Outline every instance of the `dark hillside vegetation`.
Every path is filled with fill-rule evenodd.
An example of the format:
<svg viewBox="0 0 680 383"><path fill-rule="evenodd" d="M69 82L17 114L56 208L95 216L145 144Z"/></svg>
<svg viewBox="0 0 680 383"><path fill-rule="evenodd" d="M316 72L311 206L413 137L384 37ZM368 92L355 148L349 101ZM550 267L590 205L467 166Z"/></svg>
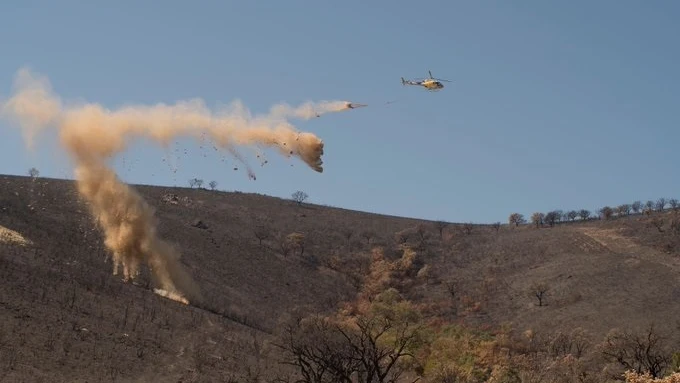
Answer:
<svg viewBox="0 0 680 383"><path fill-rule="evenodd" d="M147 269L131 284L112 274L112 267L100 233L71 181L31 177L4 176L0 178L0 318L0 381L89 382L107 381L231 382L295 382L294 376L317 382L346 381L347 376L362 381L412 381L420 376L422 382L599 382L631 369L662 377L680 365L680 305L680 234L677 211L669 208L605 219L480 225L426 221L358 212L259 195L192 188L134 186L156 210L160 236L179 246L184 265L199 285L205 300L188 306L156 295Z"/></svg>

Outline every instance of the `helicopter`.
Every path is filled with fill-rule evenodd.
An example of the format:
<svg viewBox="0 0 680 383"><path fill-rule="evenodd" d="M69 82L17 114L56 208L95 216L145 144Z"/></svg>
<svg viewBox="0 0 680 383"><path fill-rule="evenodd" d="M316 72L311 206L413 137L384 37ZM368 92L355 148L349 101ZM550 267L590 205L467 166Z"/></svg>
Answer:
<svg viewBox="0 0 680 383"><path fill-rule="evenodd" d="M405 80L402 76L401 79L402 85L416 85L421 86L430 91L436 91L441 90L444 86L441 82L451 82L450 80L438 79L433 77L431 72L432 71L428 70L429 78L415 81L411 80Z"/></svg>

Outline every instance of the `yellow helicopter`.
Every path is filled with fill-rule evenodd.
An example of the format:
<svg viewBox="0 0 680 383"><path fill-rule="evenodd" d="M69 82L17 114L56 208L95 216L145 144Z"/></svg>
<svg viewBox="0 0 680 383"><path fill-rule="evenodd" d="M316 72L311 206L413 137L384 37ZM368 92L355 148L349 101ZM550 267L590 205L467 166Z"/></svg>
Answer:
<svg viewBox="0 0 680 383"><path fill-rule="evenodd" d="M441 82L451 82L450 80L438 79L433 77L431 71L428 70L429 78L424 79L420 80L406 80L402 77L401 79L402 85L414 85L421 86L430 91L436 91L441 90L444 86Z"/></svg>

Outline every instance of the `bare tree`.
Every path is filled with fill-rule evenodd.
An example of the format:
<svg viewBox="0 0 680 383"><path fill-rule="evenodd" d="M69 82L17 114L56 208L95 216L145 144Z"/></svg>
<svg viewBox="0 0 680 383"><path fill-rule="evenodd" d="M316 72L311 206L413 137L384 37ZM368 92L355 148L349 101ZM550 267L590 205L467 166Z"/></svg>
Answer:
<svg viewBox="0 0 680 383"><path fill-rule="evenodd" d="M534 297L538 300L539 306L543 306L546 293L549 291L549 286L545 283L535 283L531 285L530 290L529 292L530 296Z"/></svg>
<svg viewBox="0 0 680 383"><path fill-rule="evenodd" d="M644 213L648 215L651 214L654 209L655 205L654 201L650 200L648 200L645 204L645 208Z"/></svg>
<svg viewBox="0 0 680 383"><path fill-rule="evenodd" d="M327 382L350 383L355 381L354 376L359 382L396 383L407 368L401 361L415 358L411 351L421 340L421 327L382 317L365 317L361 316L352 324L343 324L319 317L313 317L298 321L296 325L288 326L282 342L273 344L284 351L285 355L284 363L295 366L303 377L299 382L310 383L322 383Z"/></svg>
<svg viewBox="0 0 680 383"><path fill-rule="evenodd" d="M284 351L284 364L295 366L303 378L298 383L319 383L335 381L341 383L351 383L353 374L359 369L359 361L352 357L353 351L344 338L337 330L336 326L321 318L314 317L302 320L298 320L296 324L287 326L281 342L273 345Z"/></svg>
<svg viewBox="0 0 680 383"><path fill-rule="evenodd" d="M404 244L408 241L409 237L408 233L401 231L403 232L399 232L395 233L395 241L399 244Z"/></svg>
<svg viewBox="0 0 680 383"><path fill-rule="evenodd" d="M39 175L39 170L37 168L33 167L29 169L28 174L29 176L33 178L37 178Z"/></svg>
<svg viewBox="0 0 680 383"><path fill-rule="evenodd" d="M666 199L664 198L659 198L656 202L655 204L656 210L660 212L664 210L667 203Z"/></svg>
<svg viewBox="0 0 680 383"><path fill-rule="evenodd" d="M281 234L282 233L277 233L276 238L281 254L286 257L289 255L293 248L293 247L286 236Z"/></svg>
<svg viewBox="0 0 680 383"><path fill-rule="evenodd" d="M450 282L446 282L446 286L447 290L452 300L453 298L454 302L457 297L457 293L458 289L457 283L454 281L448 281Z"/></svg>
<svg viewBox="0 0 680 383"><path fill-rule="evenodd" d="M584 354L586 350L591 346L589 338L585 330L579 327L572 330L570 336L572 340L573 348L573 355L577 358L581 358Z"/></svg>
<svg viewBox="0 0 680 383"><path fill-rule="evenodd" d="M501 222L496 222L492 224L492 226L496 231L498 233L500 229L501 225Z"/></svg>
<svg viewBox="0 0 680 383"><path fill-rule="evenodd" d="M457 311L458 307L457 302L458 297L459 289L458 283L455 281L448 281L447 283L446 281L446 286L447 292L448 292L451 299L452 305L452 310L454 315L457 315Z"/></svg>
<svg viewBox="0 0 680 383"><path fill-rule="evenodd" d="M669 199L668 203L670 207L671 207L673 211L677 212L680 205L677 199L673 198L671 199Z"/></svg>
<svg viewBox="0 0 680 383"><path fill-rule="evenodd" d="M203 182L203 180L202 179L194 178L189 180L189 186L192 188L196 187L199 188L202 186Z"/></svg>
<svg viewBox="0 0 680 383"><path fill-rule="evenodd" d="M622 204L617 207L617 214L620 216L625 216L630 215L631 209L632 209L631 205L627 204Z"/></svg>
<svg viewBox="0 0 680 383"><path fill-rule="evenodd" d="M359 370L360 382L396 383L407 369L400 362L405 359L416 359L411 350L420 342L422 328L388 318L370 317L368 318L360 318L355 322L359 331L350 332L341 330L344 337L354 350L358 350L358 359L361 366ZM383 342L383 338L391 338L390 342Z"/></svg>
<svg viewBox="0 0 680 383"><path fill-rule="evenodd" d="M586 220L590 217L591 213L589 210L585 209L581 209L579 212L579 216L581 219L582 220Z"/></svg>
<svg viewBox="0 0 680 383"><path fill-rule="evenodd" d="M550 227L552 227L559 221L561 216L561 212L557 210L553 211L551 211L545 214L544 219L545 222L549 224Z"/></svg>
<svg viewBox="0 0 680 383"><path fill-rule="evenodd" d="M575 210L570 210L567 214L567 219L568 217L569 221L574 221L578 216L578 212Z"/></svg>
<svg viewBox="0 0 680 383"><path fill-rule="evenodd" d="M373 231L369 230L366 230L361 233L361 237L365 239L366 239L367 244L370 244L371 239L374 238L375 234Z"/></svg>
<svg viewBox="0 0 680 383"><path fill-rule="evenodd" d="M640 212L643 206L641 201L637 200L639 201L636 201L631 204L631 208L633 212L634 213L636 214Z"/></svg>
<svg viewBox="0 0 680 383"><path fill-rule="evenodd" d="M526 222L526 221L523 215L519 213L513 213L509 216L508 220L509 224L513 224L517 226Z"/></svg>
<svg viewBox="0 0 680 383"><path fill-rule="evenodd" d="M581 358L586 350L589 346L589 341L584 330L581 328L575 328L569 333L558 331L547 343L547 348L553 358L561 356L571 355L577 358Z"/></svg>
<svg viewBox="0 0 680 383"><path fill-rule="evenodd" d="M600 209L600 211L601 217L607 220L611 218L614 212L612 208L608 206L606 206Z"/></svg>
<svg viewBox="0 0 680 383"><path fill-rule="evenodd" d="M254 234L257 239L259 240L259 245L261 246L262 245L262 241L267 239L271 236L271 231L267 226L263 225L257 225L254 230Z"/></svg>
<svg viewBox="0 0 680 383"><path fill-rule="evenodd" d="M297 191L292 194L292 200L299 204L300 206L308 197L308 196L305 192L301 191Z"/></svg>
<svg viewBox="0 0 680 383"><path fill-rule="evenodd" d="M347 228L342 230L342 234L344 238L345 238L347 242L348 250L351 250L351 237L353 236L354 232L355 231L351 228Z"/></svg>
<svg viewBox="0 0 680 383"><path fill-rule="evenodd" d="M639 374L648 373L654 378L658 378L662 377L670 361L670 353L663 339L655 330L654 325L650 325L642 334L635 334L631 332L611 331L600 346L602 354L608 359L617 363L627 370L634 370Z"/></svg>
<svg viewBox="0 0 680 383"><path fill-rule="evenodd" d="M440 220L435 222L435 226L439 233L440 237L440 239L443 239L443 231L448 225L449 227L449 222L443 221L444 220Z"/></svg>
<svg viewBox="0 0 680 383"><path fill-rule="evenodd" d="M218 184L217 182L213 180L214 181L210 181L209 186L212 189L210 190L215 190Z"/></svg>
<svg viewBox="0 0 680 383"><path fill-rule="evenodd" d="M543 224L545 215L543 213L539 212L536 212L532 214L531 219L532 223L536 225L537 228L541 225Z"/></svg>
<svg viewBox="0 0 680 383"><path fill-rule="evenodd" d="M421 225L418 225L416 229L416 233L418 237L418 245L421 249L425 248L427 244L427 240L429 239L430 235L430 234L426 229L424 225L420 224Z"/></svg>
<svg viewBox="0 0 680 383"><path fill-rule="evenodd" d="M549 352L551 357L555 358L560 356L564 356L570 354L573 347L572 339L565 333L561 331L557 331L552 338L547 341L547 348Z"/></svg>

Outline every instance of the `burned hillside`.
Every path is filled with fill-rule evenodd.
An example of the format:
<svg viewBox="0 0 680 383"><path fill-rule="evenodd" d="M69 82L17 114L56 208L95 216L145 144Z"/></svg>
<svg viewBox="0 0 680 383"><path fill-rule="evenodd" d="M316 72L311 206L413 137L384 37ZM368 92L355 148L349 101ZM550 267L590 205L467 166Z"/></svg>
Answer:
<svg viewBox="0 0 680 383"><path fill-rule="evenodd" d="M142 185L133 186L156 211L158 235L181 250L181 263L199 286L204 300L186 305L154 293L153 275L143 266L141 275L130 284L111 274L111 256L103 243L104 237L72 181L32 177L3 176L0 180L0 225L5 233L0 248L0 274L5 282L0 290L1 379L42 381L133 381L142 380L207 381L233 378L240 381L257 376L265 380L296 372L296 367L281 363L286 353L275 346L287 324L315 313L341 319L364 314L378 302L402 302L429 326L437 323L497 333L502 329L512 329L508 336L521 345L527 332L547 342L558 335L578 332L588 339L587 360L598 371L606 360L597 347L613 329L642 332L653 322L669 348L678 350L677 328L680 311L674 303L680 294L676 286L680 270L674 210L610 219L536 226L532 224L486 225L443 223L365 213L252 194ZM415 368L410 372L434 375L432 368ZM443 366L429 352L430 366ZM430 337L432 348L453 340L435 342Z"/></svg>

